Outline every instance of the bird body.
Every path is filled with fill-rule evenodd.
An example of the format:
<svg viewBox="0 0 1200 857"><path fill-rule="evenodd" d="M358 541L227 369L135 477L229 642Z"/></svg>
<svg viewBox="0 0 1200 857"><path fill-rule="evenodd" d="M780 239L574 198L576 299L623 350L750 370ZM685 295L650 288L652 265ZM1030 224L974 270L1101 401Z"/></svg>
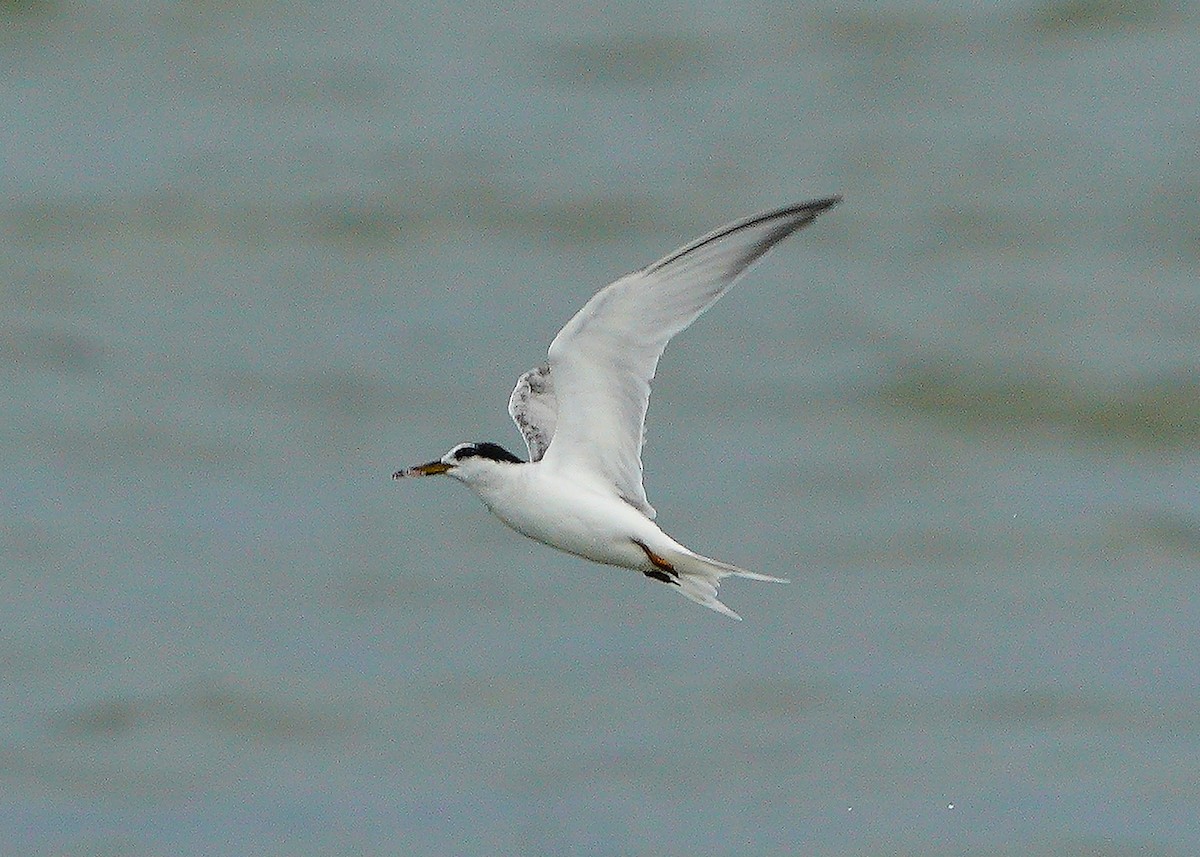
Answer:
<svg viewBox="0 0 1200 857"><path fill-rule="evenodd" d="M564 551L599 563L631 568L648 565L647 555L634 543L639 541L658 553L680 547L640 511L601 486L565 477L542 461L524 465L498 465L515 471L511 478L480 480L471 484L482 501L500 520L519 533Z"/></svg>
<svg viewBox="0 0 1200 857"><path fill-rule="evenodd" d="M676 588L688 598L733 618L741 618L715 597L721 579L730 576L785 583L782 579L744 570L695 553L669 537L656 523L642 484L641 452L651 379L667 342L721 297L746 269L778 242L839 201L836 196L767 213L730 224L687 245L645 269L623 277L601 290L564 326L549 347L549 361L520 377L510 399L510 413L527 442L531 460L523 461L494 443L459 443L437 461L396 472L395 478L446 474L468 485L500 520L517 532L556 548L598 563L633 569Z"/></svg>

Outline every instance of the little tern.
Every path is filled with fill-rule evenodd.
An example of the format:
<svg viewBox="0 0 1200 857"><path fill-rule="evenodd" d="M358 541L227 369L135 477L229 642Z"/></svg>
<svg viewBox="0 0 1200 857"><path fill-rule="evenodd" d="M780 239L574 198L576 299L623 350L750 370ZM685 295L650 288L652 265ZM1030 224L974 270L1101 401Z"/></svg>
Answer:
<svg viewBox="0 0 1200 857"><path fill-rule="evenodd" d="M549 346L547 362L521 375L510 397L509 412L525 440L530 460L523 461L496 443L459 443L438 460L395 472L394 479L445 474L467 485L502 522L527 537L598 563L632 569L672 587L691 600L732 618L741 618L716 598L719 582L728 575L783 584L786 580L745 570L693 552L662 532L643 488L641 454L650 387L659 360L670 338L682 331L729 290L748 269L782 239L805 226L841 200L836 196L765 212L724 226L601 289L566 323Z"/></svg>

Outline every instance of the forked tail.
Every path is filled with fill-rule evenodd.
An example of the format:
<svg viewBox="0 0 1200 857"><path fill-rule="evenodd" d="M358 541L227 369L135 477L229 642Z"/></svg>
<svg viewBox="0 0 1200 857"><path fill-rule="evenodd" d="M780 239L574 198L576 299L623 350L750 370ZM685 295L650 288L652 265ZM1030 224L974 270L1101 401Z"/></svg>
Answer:
<svg viewBox="0 0 1200 857"><path fill-rule="evenodd" d="M721 579L731 576L776 583L788 583L786 579L779 578L748 571L698 554L688 552L673 554L668 558L677 576L679 591L690 600L737 620L742 619L739 615L716 598Z"/></svg>

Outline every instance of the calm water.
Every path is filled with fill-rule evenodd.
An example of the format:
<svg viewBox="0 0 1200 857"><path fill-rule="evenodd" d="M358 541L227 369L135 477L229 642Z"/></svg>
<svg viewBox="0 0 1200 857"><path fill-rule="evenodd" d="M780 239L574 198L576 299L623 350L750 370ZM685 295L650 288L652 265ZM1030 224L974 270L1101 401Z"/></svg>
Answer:
<svg viewBox="0 0 1200 857"><path fill-rule="evenodd" d="M627 3L589 8L464 6L10 2L0 3L0 488L0 852L39 855L564 855L1188 855L1200 852L1200 230L1199 6L1184 2L942 3ZM782 247L667 352L656 385L646 457L648 491L667 530L702 552L794 581L786 588L731 581L721 594L747 621L732 623L632 574L592 566L514 537L450 481L394 485L387 476L467 438L520 446L503 408L512 383L595 288L725 221L772 205L840 192L846 203Z"/></svg>

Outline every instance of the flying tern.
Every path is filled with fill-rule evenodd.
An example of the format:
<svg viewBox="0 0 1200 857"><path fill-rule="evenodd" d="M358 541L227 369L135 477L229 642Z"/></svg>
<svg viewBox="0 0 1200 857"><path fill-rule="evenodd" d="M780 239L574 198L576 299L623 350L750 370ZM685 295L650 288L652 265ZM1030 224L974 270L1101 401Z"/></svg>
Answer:
<svg viewBox="0 0 1200 857"><path fill-rule="evenodd" d="M437 460L395 472L394 479L443 474L466 484L501 521L521 534L561 550L603 564L632 569L673 588L691 600L732 618L741 618L717 598L718 585L727 575L783 584L783 579L745 570L689 550L660 529L643 487L641 453L651 380L667 343L724 295L750 267L780 241L805 226L841 200L835 196L765 212L724 226L601 289L566 323L549 346L548 361L521 375L510 397L509 412L525 440L530 460L524 461L497 444L482 442L459 443Z"/></svg>

